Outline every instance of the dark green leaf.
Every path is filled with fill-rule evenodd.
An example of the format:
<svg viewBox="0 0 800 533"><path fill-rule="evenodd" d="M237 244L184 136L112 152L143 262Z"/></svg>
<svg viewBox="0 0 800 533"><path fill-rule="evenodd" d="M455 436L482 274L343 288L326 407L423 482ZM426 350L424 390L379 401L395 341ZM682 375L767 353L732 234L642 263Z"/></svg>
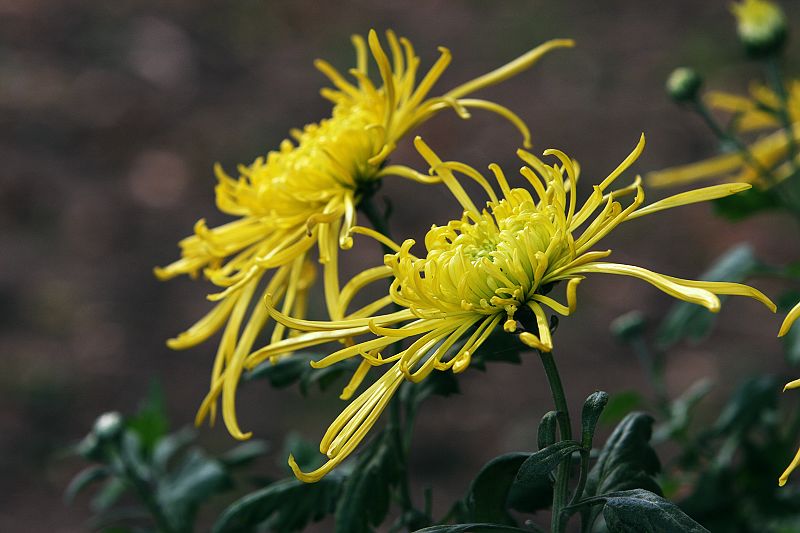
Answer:
<svg viewBox="0 0 800 533"><path fill-rule="evenodd" d="M632 391L623 391L610 396L609 400L600 417L599 422L605 425L617 424L627 415L633 411L641 407L645 403L642 397L638 392Z"/></svg>
<svg viewBox="0 0 800 533"><path fill-rule="evenodd" d="M645 490L638 489L611 493L604 496L605 504L603 508L603 515L610 533L710 533L705 528L693 520L674 504L657 495Z"/></svg>
<svg viewBox="0 0 800 533"><path fill-rule="evenodd" d="M442 525L433 526L416 531L415 533L530 533L542 530L528 528L524 529L503 525L484 523L475 523L471 524L464 524Z"/></svg>
<svg viewBox="0 0 800 533"><path fill-rule="evenodd" d="M701 306L685 302L680 302L673 305L671 310L661 324L656 335L656 341L659 347L666 349L683 340L697 341L703 338L709 333L714 322L715 315ZM726 252L716 260L712 266L700 277L701 280L712 281L742 282L761 266L756 258L751 247L746 244L739 244Z"/></svg>
<svg viewBox="0 0 800 533"><path fill-rule="evenodd" d="M509 525L516 525L516 522L507 510L507 501L510 489L519 469L531 454L521 452L504 454L493 459L484 466L471 484L466 498L466 502L470 519L479 522L488 522Z"/></svg>
<svg viewBox="0 0 800 533"><path fill-rule="evenodd" d="M213 533L248 533L256 530L257 526L264 523L271 531L290 532L302 530L308 523L320 520L333 511L342 487L342 478L333 472L316 483L304 483L293 478L281 480L242 498L228 507L217 520L212 529Z"/></svg>
<svg viewBox="0 0 800 533"><path fill-rule="evenodd" d="M128 420L127 428L137 434L145 454L151 453L159 439L166 435L169 426L162 387L157 380L152 380L149 386L148 392L136 415Z"/></svg>
<svg viewBox="0 0 800 533"><path fill-rule="evenodd" d="M401 461L392 430L384 429L358 457L351 473L344 483L341 496L336 507L335 518L336 531L343 533L358 533L370 531L370 526L377 526L382 523L388 511L392 489L397 484L400 474L398 467Z"/></svg>
<svg viewBox="0 0 800 533"><path fill-rule="evenodd" d="M219 459L224 466L228 468L234 468L247 465L259 457L267 453L269 446L265 441L259 440L252 440L239 445L220 456Z"/></svg>
<svg viewBox="0 0 800 533"><path fill-rule="evenodd" d="M128 485L120 478L114 477L109 479L97 493L93 498L90 506L93 511L98 512L104 512L111 508L128 489Z"/></svg>
<svg viewBox="0 0 800 533"><path fill-rule="evenodd" d="M739 387L723 410L713 426L713 431L718 434L727 434L746 431L759 422L766 412L776 409L779 386L774 376L757 376L746 381Z"/></svg>
<svg viewBox="0 0 800 533"><path fill-rule="evenodd" d="M779 198L771 190L763 190L756 188L752 188L739 193L713 201L715 212L719 215L732 221L739 221L759 212L767 210L775 209L781 206Z"/></svg>
<svg viewBox="0 0 800 533"><path fill-rule="evenodd" d="M154 467L162 473L166 471L170 460L180 451L193 442L196 437L196 432L189 428L184 428L176 432L168 435L157 442L154 448L152 462Z"/></svg>
<svg viewBox="0 0 800 533"><path fill-rule="evenodd" d="M193 523L198 506L209 497L230 487L231 482L224 467L219 461L209 458L200 449L191 449L177 467L167 475L159 479L156 491L156 499L172 524L179 530L184 530Z"/></svg>
<svg viewBox="0 0 800 533"><path fill-rule="evenodd" d="M288 357L279 360L275 363L266 361L244 375L244 379L248 380L263 379L267 379L272 386L278 388L284 388L292 385L300 380L304 373L308 372L311 368L309 363L316 358L314 355L301 352L297 352Z"/></svg>
<svg viewBox="0 0 800 533"><path fill-rule="evenodd" d="M284 448L285 452L281 455L280 466L285 468L289 474L291 470L288 466L286 459L289 455L293 456L296 462L302 471L313 471L320 467L324 462L324 457L320 454L318 445L307 440L296 433L292 432L285 438Z"/></svg>
<svg viewBox="0 0 800 533"><path fill-rule="evenodd" d="M486 363L499 362L517 364L521 363L520 353L528 349L519 340L516 335L509 334L502 330L502 328L497 328L475 352L471 357L470 367L484 370Z"/></svg>
<svg viewBox="0 0 800 533"><path fill-rule="evenodd" d="M303 395L307 395L315 384L320 391L325 391L338 382L344 376L351 376L358 366L357 361L353 360L347 360L321 369L310 368L302 376L299 384L300 390Z"/></svg>
<svg viewBox="0 0 800 533"><path fill-rule="evenodd" d="M73 477L65 491L64 499L67 504L71 504L76 496L84 489L93 483L100 481L107 478L109 474L107 468L100 466L91 466L83 470Z"/></svg>
<svg viewBox="0 0 800 533"><path fill-rule="evenodd" d="M542 418L539 425L537 443L540 450L545 448L556 442L556 436L558 413L555 411L548 411Z"/></svg>
<svg viewBox="0 0 800 533"><path fill-rule="evenodd" d="M530 455L523 463L520 467L514 480L514 485L529 486L538 486L543 478L548 478L551 471L559 464L569 457L575 452L581 449L581 444L575 441L567 440L569 441L559 441L549 446Z"/></svg>
<svg viewBox="0 0 800 533"><path fill-rule="evenodd" d="M592 447L592 442L597 423L603 411L609 400L609 396L606 392L600 391L596 391L585 400L582 410L581 422L582 432L582 446L588 450Z"/></svg>
<svg viewBox="0 0 800 533"><path fill-rule="evenodd" d="M585 494L589 496L600 495L613 491L642 488L660 494L661 491L653 476L660 471L660 463L656 454L649 444L652 433L653 417L640 412L634 412L625 417L608 439L600 454L597 462L588 475Z"/></svg>
<svg viewBox="0 0 800 533"><path fill-rule="evenodd" d="M422 402L427 398L433 395L443 396L446 397L460 392L458 381L457 377L451 372L441 372L437 371L432 373L424 380L420 383L416 384L412 383L404 384L401 393L405 397L407 397L406 404L412 412L417 409Z"/></svg>

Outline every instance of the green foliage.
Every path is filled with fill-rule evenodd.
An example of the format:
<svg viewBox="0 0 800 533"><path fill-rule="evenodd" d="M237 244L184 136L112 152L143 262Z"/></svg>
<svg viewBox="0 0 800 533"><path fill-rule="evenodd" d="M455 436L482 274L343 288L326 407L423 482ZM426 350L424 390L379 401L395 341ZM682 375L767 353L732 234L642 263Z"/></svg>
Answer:
<svg viewBox="0 0 800 533"><path fill-rule="evenodd" d="M358 364L354 361L349 360L321 369L315 369L310 366L310 362L320 358L319 354L304 352L296 352L290 357L283 358L274 363L266 361L244 375L244 379L249 381L253 380L266 379L273 388L286 388L297 384L302 394L306 396L315 384L320 391L327 390L344 376L350 376Z"/></svg>
<svg viewBox="0 0 800 533"><path fill-rule="evenodd" d="M609 437L588 477L585 493L588 496L597 496L613 491L619 491L633 489L645 489L661 495L661 490L654 477L660 470L660 462L655 452L649 443L652 434L653 418L649 415L635 411L624 418Z"/></svg>
<svg viewBox="0 0 800 533"><path fill-rule="evenodd" d="M701 306L685 302L677 302L661 323L656 334L656 343L661 349L666 349L684 340L695 342L707 336L715 321L715 315ZM727 251L716 260L708 270L701 275L700 280L713 281L741 282L760 270L762 266L755 256L751 247L747 244L739 244ZM728 198L737 198L739 194Z"/></svg>
<svg viewBox="0 0 800 533"><path fill-rule="evenodd" d="M608 493L601 498L604 503L603 514L609 533L709 533L706 529L686 515L679 507L660 496L645 490L638 489Z"/></svg>
<svg viewBox="0 0 800 533"><path fill-rule="evenodd" d="M127 529L129 523L138 524L136 531L159 531L163 533L179 533L192 531L198 508L212 497L233 487L232 470L247 463L265 451L265 444L254 441L237 447L220 458L213 458L193 443L195 435L192 430L182 430L169 435L162 391L154 384L136 416L126 419L116 413L107 413L99 417L92 430L75 450L84 457L96 463L75 476L66 491L65 497L68 502L73 501L76 495L96 482L105 481L92 500L92 508L97 514L92 520L96 527L106 531ZM133 507L119 505L120 499L128 493L138 501L138 505ZM142 530L143 518L148 518L152 525Z"/></svg>
<svg viewBox="0 0 800 533"><path fill-rule="evenodd" d="M507 508L507 502L512 485L521 466L533 454L520 452L504 454L493 459L486 464L471 483L465 500L468 520L476 522L483 522L507 525L516 525L516 520L512 517Z"/></svg>
<svg viewBox="0 0 800 533"><path fill-rule="evenodd" d="M696 382L680 396L676 399L670 402L667 409L668 419L659 425L653 440L660 442L669 439L684 439L689 431L692 419L698 405L711 391L713 386L712 380L702 379Z"/></svg>
<svg viewBox="0 0 800 533"><path fill-rule="evenodd" d="M464 524L442 525L429 527L424 529L418 530L414 533L529 533L542 530L538 529L528 528L523 529L515 527L486 523L474 523L470 524Z"/></svg>
<svg viewBox="0 0 800 533"><path fill-rule="evenodd" d="M606 392L598 391L589 396L585 401L582 409L581 422L581 432L582 436L581 445L588 450L591 449L593 438L597 424L605 408L609 401L609 396Z"/></svg>
<svg viewBox="0 0 800 533"><path fill-rule="evenodd" d="M553 469L564 460L572 456L573 453L579 451L582 447L580 443L570 440L559 441L530 455L519 468L516 476L514 480L514 484L524 488L532 486L538 486L542 479L547 479Z"/></svg>
<svg viewBox="0 0 800 533"><path fill-rule="evenodd" d="M309 522L318 521L333 512L342 490L343 478L337 474L332 474L315 483L311 484L304 483L293 478L281 480L249 494L229 506L218 519L211 530L215 533L244 533L253 531L258 527L273 531L288 532L301 531Z"/></svg>
<svg viewBox="0 0 800 533"><path fill-rule="evenodd" d="M713 201L714 210L716 214L731 221L737 222L761 212L779 208L783 205L780 198L774 191L761 189L755 187L730 196Z"/></svg>
<svg viewBox="0 0 800 533"><path fill-rule="evenodd" d="M344 482L341 497L336 507L335 518L336 531L344 533L365 533L371 530L370 526L377 526L382 523L388 512L393 487L398 483L401 473L399 466L402 459L394 432L386 428L378 435L373 443L357 457L353 470Z"/></svg>

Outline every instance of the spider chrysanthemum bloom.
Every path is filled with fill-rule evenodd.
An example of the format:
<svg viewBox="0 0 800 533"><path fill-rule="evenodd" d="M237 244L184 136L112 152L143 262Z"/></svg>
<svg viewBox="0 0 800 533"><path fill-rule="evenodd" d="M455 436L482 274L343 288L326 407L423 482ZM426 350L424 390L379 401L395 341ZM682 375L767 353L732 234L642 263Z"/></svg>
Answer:
<svg viewBox="0 0 800 533"><path fill-rule="evenodd" d="M759 166L754 168L753 162L747 162L739 152L727 153L698 162L649 173L646 177L648 185L655 186L681 185L707 179L722 178L753 184L761 188L771 187L791 176L795 170L789 158L790 145L787 133L783 128L779 110L783 104L780 97L772 90L761 84L753 84L750 89L750 97L723 92L710 92L705 99L710 108L735 116L734 132L738 134L756 134L760 136L748 145L748 149ZM787 113L792 126L792 135L796 141L800 140L800 82L792 81L787 88Z"/></svg>
<svg viewBox="0 0 800 533"><path fill-rule="evenodd" d="M161 280L184 274L196 277L201 273L221 291L208 297L218 304L203 318L168 343L174 350L194 346L224 327L212 372L212 384L225 375L223 389L212 389L197 422L207 413L214 422L217 396L222 393L223 419L234 438L248 438L240 429L235 414L235 394L245 357L249 355L269 317L263 306L250 306L269 292L280 303L282 312L295 316L304 316L307 290L314 279L315 269L310 253L316 246L323 273L326 305L331 318L344 319L338 281L337 252L352 245L351 231L356 222L356 209L363 196L372 192L383 177L397 176L427 183L435 181L406 167L387 164L387 158L408 132L446 108L466 119L471 108L498 113L520 130L527 145L530 133L522 120L508 109L496 103L466 96L524 71L551 49L573 46L570 40L551 40L502 67L438 96L430 96L431 90L450 62L450 51L440 47L440 57L427 73L419 72L419 61L410 42L387 31L388 55L374 30L370 32L367 41L357 35L353 37L357 60L349 81L324 60L315 64L331 81L336 89L322 89L322 95L334 104L331 117L291 132L293 140L283 140L279 149L247 166L239 166L239 178L230 177L217 165L216 206L236 220L211 229L201 220L197 222L194 234L181 241L182 258L155 272ZM371 80L368 69L370 54L377 68L379 84ZM273 343L285 336L285 327L277 324L270 337Z"/></svg>
<svg viewBox="0 0 800 533"><path fill-rule="evenodd" d="M308 332L265 347L248 358L247 368L286 352L337 340L345 342L345 346L311 365L322 368L353 357L360 358L360 365L341 397L350 399L371 367L389 365L389 369L345 408L323 437L320 450L330 460L315 472L302 473L291 457L289 462L299 480L317 481L349 455L368 432L403 381L419 382L435 371L461 372L469 366L471 357L498 325L527 345L541 351L551 351L553 346L546 309L566 316L576 309L576 288L586 275L596 273L624 275L642 279L675 297L717 311L721 305L717 294L752 296L774 310L773 302L754 288L734 283L686 280L662 275L637 266L606 262L611 250L595 250L599 241L623 222L670 208L726 196L750 187L746 184L723 184L684 193L642 207L644 194L638 178L629 186L612 189L614 182L643 151L644 136L633 152L607 177L600 182L581 206L575 194L579 167L558 149L544 152L557 160L551 166L524 150L517 152L525 164L520 171L531 188L511 188L499 166L490 165L499 191L477 170L459 162L444 162L418 137L415 144L435 175L445 182L465 211L461 218L431 229L425 237L426 255L412 254L413 239L397 245L385 237L361 228L397 251L385 257L384 276L393 278L389 296L401 310L382 315L329 322L320 322L292 319L272 308L270 312L281 324ZM455 172L479 182L489 198L485 208L479 209L456 179ZM566 305L546 294L561 281L565 282ZM407 340L405 347L394 355L381 355L388 346ZM633 197L628 206L621 203L623 197Z"/></svg>

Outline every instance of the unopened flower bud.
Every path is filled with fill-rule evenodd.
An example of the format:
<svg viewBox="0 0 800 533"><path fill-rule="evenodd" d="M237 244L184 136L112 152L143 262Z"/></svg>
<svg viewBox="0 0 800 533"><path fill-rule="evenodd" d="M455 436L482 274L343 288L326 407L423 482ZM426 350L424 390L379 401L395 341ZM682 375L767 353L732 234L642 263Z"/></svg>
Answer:
<svg viewBox="0 0 800 533"><path fill-rule="evenodd" d="M122 415L118 412L106 412L98 417L94 425L94 434L102 441L115 440L123 430L124 424Z"/></svg>
<svg viewBox="0 0 800 533"><path fill-rule="evenodd" d="M666 81L666 89L670 97L675 101L679 103L689 102L695 100L703 81L700 75L694 69L687 67L675 68Z"/></svg>
<svg viewBox="0 0 800 533"><path fill-rule="evenodd" d="M754 57L764 57L779 53L785 44L788 30L786 17L781 8L773 2L768 0L744 0L733 5L732 10L737 20L737 31L740 39L748 53Z"/></svg>

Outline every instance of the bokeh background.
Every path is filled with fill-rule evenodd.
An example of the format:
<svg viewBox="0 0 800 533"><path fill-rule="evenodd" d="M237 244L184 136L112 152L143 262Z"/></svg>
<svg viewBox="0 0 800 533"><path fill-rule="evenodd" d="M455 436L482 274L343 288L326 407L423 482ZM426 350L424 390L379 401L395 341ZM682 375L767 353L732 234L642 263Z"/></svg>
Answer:
<svg viewBox="0 0 800 533"><path fill-rule="evenodd" d="M212 164L218 161L231 170L275 147L290 129L327 116L330 107L317 93L327 81L311 65L320 56L344 70L353 62L348 35L389 28L410 38L428 66L436 58L438 44L451 48L455 60L438 87L444 90L501 64L550 37L573 37L579 47L554 52L533 69L483 94L516 110L532 127L535 152L557 146L582 162L584 189L603 178L632 149L643 130L649 142L634 171L643 172L712 155L716 143L697 118L676 108L663 93L663 80L674 66L691 64L707 76L709 86L742 90L759 69L741 56L727 0L651 2L519 1L336 2L243 0L227 1L106 1L1 0L0 9L0 435L0 531L83 531L88 514L86 497L67 508L61 501L63 487L82 462L64 454L103 410L133 411L154 376L163 383L174 428L189 424L206 389L214 342L183 352L171 352L163 342L205 313L207 284L183 279L159 284L151 269L177 258L176 242L190 232L196 218L225 221L214 209ZM433 486L437 510L462 493L481 464L500 452L532 448L538 419L551 403L539 362L530 359L521 367L494 365L487 374L471 371L461 376L462 396L428 401L420 414L411 467L416 496L422 486ZM678 276L697 277L717 255L738 242L749 241L764 260L781 264L800 255L793 221L781 214L766 214L732 225L714 217L710 206L700 205L626 224L609 239L617 259ZM593 390L648 392L635 358L607 332L610 320L634 308L656 319L672 305L669 297L633 279L596 277L581 285L579 312L560 324L557 353L568 395L576 406ZM749 373L766 369L785 374L776 333L779 321L754 302L733 299L725 305L716 333L707 341L673 351L667 367L668 386L675 395L699 377L709 376L728 389ZM339 408L333 394L302 401L297 390L273 391L261 381L242 387L239 402L243 426L272 443L273 451L257 468L277 473L285 462L281 442L291 430L316 441ZM483 167L493 160L513 170L519 136L508 124L477 112L469 123L443 112L421 132L443 156ZM387 182L384 191L395 206L394 235L421 237L428 226L458 216L456 204L441 186L422 193L411 183ZM351 269L381 261L379 249L365 245L345 254ZM203 443L218 452L233 444L223 427L202 430ZM395 159L421 168L422 162L406 142ZM783 2L791 22L800 22L800 4ZM755 280L759 287L777 294L769 280ZM793 39L789 56L800 57L800 43Z"/></svg>

